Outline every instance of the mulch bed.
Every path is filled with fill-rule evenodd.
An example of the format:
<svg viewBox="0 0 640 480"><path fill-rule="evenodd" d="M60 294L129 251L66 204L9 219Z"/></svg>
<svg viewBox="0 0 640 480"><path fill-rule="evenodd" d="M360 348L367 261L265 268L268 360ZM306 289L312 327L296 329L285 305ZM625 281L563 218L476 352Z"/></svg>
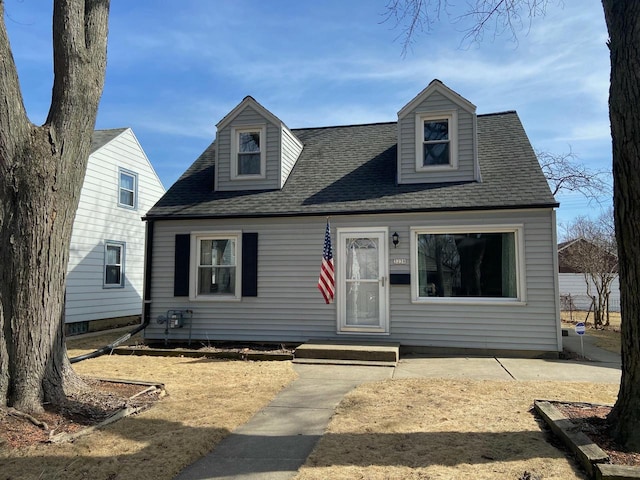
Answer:
<svg viewBox="0 0 640 480"><path fill-rule="evenodd" d="M194 341L189 344L186 342L169 342L165 346L165 343L160 341L148 341L148 343L129 346L128 348L137 349L151 349L155 348L166 349L186 349L204 352L223 353L235 353L246 354L251 353L292 354L297 345L281 344L237 343L239 342L212 342L202 343L198 341Z"/></svg>
<svg viewBox="0 0 640 480"><path fill-rule="evenodd" d="M0 449L7 448L25 448L37 444L49 442L54 435L63 433L74 434L88 427L96 425L112 416L125 407L139 407L143 409L150 408L161 396L157 390L138 395L149 386L124 382L84 379L91 389L68 398L65 404L58 406L46 405L43 413L31 415L34 419L45 424L44 426L37 426L26 418L15 414L9 409L0 409Z"/></svg>
<svg viewBox="0 0 640 480"><path fill-rule="evenodd" d="M626 451L612 439L608 432L606 419L612 407L608 406L579 403L574 403L552 402L562 413L574 423L579 426L581 431L610 456L611 464L634 466L640 467L640 454Z"/></svg>

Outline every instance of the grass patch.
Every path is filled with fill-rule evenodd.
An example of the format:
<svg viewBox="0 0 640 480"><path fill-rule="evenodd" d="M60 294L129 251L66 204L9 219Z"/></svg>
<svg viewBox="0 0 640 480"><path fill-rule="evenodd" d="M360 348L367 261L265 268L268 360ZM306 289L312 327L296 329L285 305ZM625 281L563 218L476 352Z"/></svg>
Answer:
<svg viewBox="0 0 640 480"><path fill-rule="evenodd" d="M360 386L344 398L315 449L297 475L297 480L327 479L468 479L478 480L511 479L585 479L585 475L544 433L530 410L535 399L601 403L614 403L618 385L586 383L487 381L431 379L408 379L377 382ZM165 383L169 395L151 409L68 444L40 445L24 450L0 450L0 462L3 477L14 480L31 479L171 479L185 466L211 450L219 441L269 403L279 390L296 377L290 362L233 362L198 359L109 355L75 364L79 373L93 376L154 381ZM122 333L102 335L68 340L70 357L86 353L111 342Z"/></svg>
<svg viewBox="0 0 640 480"><path fill-rule="evenodd" d="M447 479L451 478L481 480L537 478L565 480L586 478L584 473L560 450L552 445L531 412L533 400L540 398L607 403L615 401L617 385L549 382L514 382L410 379L387 381L362 385L344 398L324 435L297 476L295 480L336 479Z"/></svg>
<svg viewBox="0 0 640 480"><path fill-rule="evenodd" d="M613 330L609 329L601 330L589 329L588 334L593 337L594 337L596 346L605 350L619 354L621 354L621 335L619 330Z"/></svg>
<svg viewBox="0 0 640 480"><path fill-rule="evenodd" d="M561 321L566 324L572 327L579 322L586 322L587 329L587 334L595 339L595 345L605 350L619 354L621 353L621 336L620 332L621 324L621 316L619 312L610 312L610 325L602 329L593 329L593 314L585 311L577 311L571 312L565 311L561 311Z"/></svg>
<svg viewBox="0 0 640 480"><path fill-rule="evenodd" d="M18 479L123 479L156 480L171 479L183 468L212 449L219 441L269 403L272 398L296 376L289 362L235 362L197 359L108 355L74 364L74 368L81 374L90 376L162 382L166 385L168 395L149 410L138 415L126 418L72 443L51 445L41 444L27 449L13 450L0 448L0 459L2 478ZM69 356L85 353L109 343L123 333L102 335L68 340Z"/></svg>
<svg viewBox="0 0 640 480"><path fill-rule="evenodd" d="M593 326L594 318L593 312L581 311L563 311L560 312L562 322L570 323L585 322L589 326ZM616 330L619 330L621 325L621 316L620 312L610 312L609 317L609 324L608 328Z"/></svg>

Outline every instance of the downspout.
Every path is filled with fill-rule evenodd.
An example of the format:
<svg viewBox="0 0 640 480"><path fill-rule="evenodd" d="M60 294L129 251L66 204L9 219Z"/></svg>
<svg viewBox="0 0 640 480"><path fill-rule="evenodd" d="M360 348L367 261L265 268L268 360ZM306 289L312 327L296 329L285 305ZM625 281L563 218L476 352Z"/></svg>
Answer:
<svg viewBox="0 0 640 480"><path fill-rule="evenodd" d="M143 330L149 325L151 316L150 307L151 309L151 272L153 244L154 221L149 219L144 219L147 220L144 265L144 285L143 298L142 323L132 330L113 342L93 352L70 358L70 363L76 363L84 360L98 357L102 355L111 353L117 346L125 342L134 335Z"/></svg>
<svg viewBox="0 0 640 480"><path fill-rule="evenodd" d="M556 210L551 208L552 239L554 249L553 262L552 261L554 272L554 280L553 285L555 297L555 318L557 341L557 350L559 354L563 351L562 327L561 323L560 304L559 279L559 268L557 242L557 225Z"/></svg>

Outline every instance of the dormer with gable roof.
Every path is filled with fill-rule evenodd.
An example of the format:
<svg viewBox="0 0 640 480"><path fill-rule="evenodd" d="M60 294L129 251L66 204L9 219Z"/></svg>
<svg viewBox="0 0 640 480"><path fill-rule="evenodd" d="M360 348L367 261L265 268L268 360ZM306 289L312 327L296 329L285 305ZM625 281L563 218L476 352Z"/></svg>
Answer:
<svg viewBox="0 0 640 480"><path fill-rule="evenodd" d="M283 187L303 148L302 144L283 122L252 98L248 96L217 124L214 191L266 190L275 190Z"/></svg>
<svg viewBox="0 0 640 480"><path fill-rule="evenodd" d="M477 156L477 132L476 107L471 103L436 79L398 112L398 133L397 180L398 184L421 183L438 183L480 181L480 173Z"/></svg>

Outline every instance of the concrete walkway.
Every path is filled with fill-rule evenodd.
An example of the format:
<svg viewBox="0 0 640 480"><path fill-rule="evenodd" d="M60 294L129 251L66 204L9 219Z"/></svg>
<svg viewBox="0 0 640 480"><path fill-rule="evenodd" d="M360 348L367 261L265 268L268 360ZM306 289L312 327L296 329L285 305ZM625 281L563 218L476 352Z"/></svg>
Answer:
<svg viewBox="0 0 640 480"><path fill-rule="evenodd" d="M380 367L296 364L292 365L300 377L277 395L270 404L226 438L211 453L184 469L175 480L240 479L283 480L294 477L324 432L333 413L343 396L361 383L394 378L457 378L514 381L541 380L605 383L620 383L620 356L596 348L589 335L583 335L584 360L553 360L485 357L403 357L396 367ZM569 337L563 337L565 347L578 354L582 353L580 338L569 329Z"/></svg>

